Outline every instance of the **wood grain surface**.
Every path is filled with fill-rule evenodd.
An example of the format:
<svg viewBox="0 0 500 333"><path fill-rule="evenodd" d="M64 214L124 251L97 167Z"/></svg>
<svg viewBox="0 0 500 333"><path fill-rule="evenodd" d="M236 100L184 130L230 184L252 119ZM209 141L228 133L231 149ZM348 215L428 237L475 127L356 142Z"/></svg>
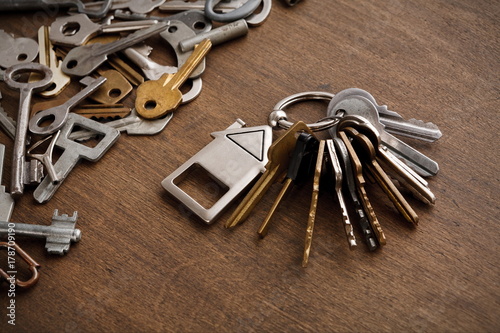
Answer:
<svg viewBox="0 0 500 333"><path fill-rule="evenodd" d="M49 225L54 208L67 215L77 210L83 237L63 258L46 254L43 240L19 239L19 244L42 265L40 282L30 290L16 293L15 327L7 323L7 283L0 286L0 332L379 332L496 332L500 331L499 243L498 239L499 189L498 173L499 91L499 1L304 0L292 9L275 0L270 17L261 27L252 28L247 36L213 48L208 55L202 93L194 102L180 107L165 130L156 136L123 136L98 163L84 161L76 167L50 201L42 205L34 202L32 187L17 201L11 221ZM410 197L409 201L421 219L416 229L404 221L380 189L370 183L368 192L387 237L387 246L370 254L356 228L359 247L352 251L348 249L336 200L330 193L321 193L309 267L300 267L312 187L296 188L278 212L267 237L261 241L255 233L281 186L274 185L244 224L230 231L223 226L235 205L210 227L202 224L166 193L160 184L163 179L212 140L209 133L225 129L239 117L250 126L264 125L276 102L294 93L317 90L335 93L352 86L368 90L378 101L405 117L435 122L444 134L435 144L405 140L440 164L440 174L427 180L438 199L434 206L427 206ZM56 19L55 13L34 12L0 13L0 28L17 36L36 38L37 28ZM311 122L325 116L326 102L299 104L289 109L289 119ZM173 52L158 38L151 38L154 60L175 65ZM18 94L0 81L3 108L13 117L17 114ZM2 184L9 189L12 141L2 132L0 142L6 145L6 160ZM68 97L79 88L75 81L62 95ZM133 105L134 93L124 103Z"/></svg>

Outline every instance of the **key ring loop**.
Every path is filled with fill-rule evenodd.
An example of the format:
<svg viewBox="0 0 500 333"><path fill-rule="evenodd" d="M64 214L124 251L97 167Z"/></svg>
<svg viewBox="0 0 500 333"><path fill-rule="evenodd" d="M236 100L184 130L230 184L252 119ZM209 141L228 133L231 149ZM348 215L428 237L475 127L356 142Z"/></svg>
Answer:
<svg viewBox="0 0 500 333"><path fill-rule="evenodd" d="M305 92L294 94L283 99L277 103L268 118L268 122L271 127L276 128L289 129L294 123L289 121L286 113L283 109L293 104L305 101L316 100L325 100L330 101L335 95L331 93L318 91L311 91L309 92ZM333 116L334 117L321 118L318 122L311 124L306 124L313 132L326 130L336 125L341 117Z"/></svg>

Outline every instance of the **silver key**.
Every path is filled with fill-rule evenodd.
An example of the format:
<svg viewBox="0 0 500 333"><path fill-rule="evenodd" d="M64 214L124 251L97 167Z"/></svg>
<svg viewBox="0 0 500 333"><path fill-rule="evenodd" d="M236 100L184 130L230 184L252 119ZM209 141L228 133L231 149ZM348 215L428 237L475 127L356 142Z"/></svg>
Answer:
<svg viewBox="0 0 500 333"><path fill-rule="evenodd" d="M204 10L206 1L202 0L189 1L179 0L171 0L158 7L163 11L177 11L194 10L192 9L200 10ZM214 11L222 13L226 13L236 9L240 7L248 1L246 0L234 0L230 1L221 1L214 7Z"/></svg>
<svg viewBox="0 0 500 333"><path fill-rule="evenodd" d="M9 221L13 211L14 207L14 200L10 194L6 192L5 187L1 185L3 169L4 162L5 148L4 144L0 144L0 220Z"/></svg>
<svg viewBox="0 0 500 333"><path fill-rule="evenodd" d="M155 20L148 20L121 22L101 25L93 22L84 14L77 14L77 15L62 17L55 20L50 27L50 40L55 44L67 46L79 46L84 44L90 39L95 36L106 33L111 33L137 30L149 27L157 23Z"/></svg>
<svg viewBox="0 0 500 333"><path fill-rule="evenodd" d="M80 76L90 75L94 70L107 60L108 55L122 50L127 48L155 35L164 30L168 27L168 24L162 22L145 29L139 30L122 39L106 44L99 44L99 43L77 47L73 49L68 53L63 62L63 70L66 74Z"/></svg>
<svg viewBox="0 0 500 333"><path fill-rule="evenodd" d="M60 179L57 174L54 168L52 160L53 149L58 138L61 132L57 132L55 136L49 136L39 141L32 146L27 152L27 156L31 158L35 159L39 161L44 165L47 170L48 177L51 179L53 184L59 183ZM52 140L44 154L37 154L31 153L32 151L48 140Z"/></svg>
<svg viewBox="0 0 500 333"><path fill-rule="evenodd" d="M38 46L37 42L29 38L19 37L21 38L14 38L8 33L3 30L0 30L0 67L8 68L14 65L32 62L38 55Z"/></svg>
<svg viewBox="0 0 500 333"><path fill-rule="evenodd" d="M429 142L433 142L440 138L442 134L437 125L430 122L425 123L421 120L412 119L406 120L396 112L388 110L386 105L378 105L372 95L367 91L357 88L349 88L340 92L333 97L328 108L327 116L331 116L333 112L330 107L336 104L341 100L345 99L351 96L361 96L366 98L374 104L379 114L381 123L385 125L385 130L390 133L421 140Z"/></svg>
<svg viewBox="0 0 500 333"><path fill-rule="evenodd" d="M56 146L65 150L54 166L55 171L61 180L58 184L53 184L50 178L46 177L38 187L34 190L34 197L37 202L42 203L46 202L51 199L54 194L80 159L84 159L95 162L101 158L114 143L118 140L120 133L118 130L71 112L67 121L61 131L61 135L56 142ZM95 147L91 148L69 139L70 133L75 126L82 127L101 134L102 138Z"/></svg>
<svg viewBox="0 0 500 333"><path fill-rule="evenodd" d="M131 10L132 12L141 14L145 14L150 12L161 5L166 1L164 0L114 0L110 9L115 10L127 8ZM86 7L92 8L101 5L102 2L89 2L91 3L86 3Z"/></svg>
<svg viewBox="0 0 500 333"><path fill-rule="evenodd" d="M329 107L332 110L330 115L336 115L340 112L344 112L345 115L357 115L362 117L369 121L376 129L379 133L382 144L392 151L392 153L401 158L420 175L425 176L433 176L437 174L439 170L438 163L428 157L392 135L385 131L384 126L379 120L379 114L374 104L369 99L357 95L348 97L336 103L331 103Z"/></svg>
<svg viewBox="0 0 500 333"><path fill-rule="evenodd" d="M158 80L164 73L173 74L177 72L177 67L173 66L166 66L158 64L149 58L147 55L151 52L152 48L145 46L138 47L133 47L125 49L122 53L140 68L144 75L148 80ZM140 50L146 50L145 52ZM144 53L147 52L147 54Z"/></svg>
<svg viewBox="0 0 500 333"><path fill-rule="evenodd" d="M327 149L329 160L333 167L334 176L335 184L335 190L339 203L342 215L342 221L344 225L344 228L349 246L351 249L357 245L352 225L350 221L347 209L342 192L343 176L338 157L337 156L334 145L333 140L329 139L330 140L326 140Z"/></svg>
<svg viewBox="0 0 500 333"><path fill-rule="evenodd" d="M106 81L106 77L100 77L96 79L88 76L80 80L80 83L86 86L85 88L60 105L37 113L32 117L29 123L29 128L32 133L42 135L48 135L57 131L63 127L70 111L86 98L98 89ZM48 120L52 122L49 124L44 123ZM43 126L39 125L43 124Z"/></svg>
<svg viewBox="0 0 500 333"><path fill-rule="evenodd" d="M83 1L79 0L2 0L0 3L0 12L11 10L47 10L47 7L50 6L57 9L71 7L76 7L79 13L83 13L93 18L103 18L109 10L112 4L112 0L104 0L101 4L99 8L90 10Z"/></svg>
<svg viewBox="0 0 500 333"><path fill-rule="evenodd" d="M359 226L360 226L367 245L370 251L376 250L378 246L376 237L368 219L364 211L363 206L358 196L352 167L349 155L344 143L339 137L333 138L339 162L340 162L344 177L344 182L345 186L348 190L348 192L354 205L354 210L358 218Z"/></svg>
<svg viewBox="0 0 500 333"><path fill-rule="evenodd" d="M13 140L15 139L16 131L16 123L6 112L0 104L0 126L5 133ZM0 92L0 101L2 98L2 96Z"/></svg>
<svg viewBox="0 0 500 333"><path fill-rule="evenodd" d="M212 43L212 45L218 45L236 38L243 36L247 34L249 29L246 19L242 19L223 25L207 32L200 33L190 38L183 40L179 42L180 51L185 52L192 51L196 45L200 43L205 39L209 39Z"/></svg>
<svg viewBox="0 0 500 333"><path fill-rule="evenodd" d="M10 229L15 231L16 236L25 236L46 239L46 248L49 253L62 255L68 252L71 243L80 241L81 237L81 231L75 228L78 216L78 213L75 211L72 216L58 214L58 210L56 209L53 214L51 226L20 223L13 223L3 220L0 221L0 235L7 235Z"/></svg>
<svg viewBox="0 0 500 333"><path fill-rule="evenodd" d="M16 134L14 142L14 147L12 167L11 192L12 196L18 196L22 194L24 189L24 167L27 137L27 133L30 114L30 105L33 92L41 91L49 86L52 80L52 72L48 67L35 63L23 64L13 66L7 69L5 73L5 82L9 87L20 91L20 100L17 121ZM15 81L14 76L25 72L36 72L42 74L42 79L36 82L26 83Z"/></svg>

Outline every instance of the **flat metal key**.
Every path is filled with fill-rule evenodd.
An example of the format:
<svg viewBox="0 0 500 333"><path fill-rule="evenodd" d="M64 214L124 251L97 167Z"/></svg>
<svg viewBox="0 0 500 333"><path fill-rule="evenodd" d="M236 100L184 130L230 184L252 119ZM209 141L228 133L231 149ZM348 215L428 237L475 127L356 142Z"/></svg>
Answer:
<svg viewBox="0 0 500 333"><path fill-rule="evenodd" d="M342 216L342 220L348 244L351 249L357 245L352 224L351 224L348 213L347 208L342 191L343 185L343 174L337 154L335 148L333 140L329 139L330 140L326 140L326 147L328 159L332 165L333 169L335 184L335 189L336 195L338 199L341 212Z"/></svg>
<svg viewBox="0 0 500 333"><path fill-rule="evenodd" d="M418 224L418 217L416 213L396 187L376 160L376 149L368 138L364 135L360 133L355 129L351 127L341 129L353 139L353 147L359 152L358 156L361 156L367 169L382 189L392 202L396 208L403 216L407 221L416 225Z"/></svg>
<svg viewBox="0 0 500 333"><path fill-rule="evenodd" d="M210 40L206 39L197 46L187 61L181 66L176 74L165 74L158 80L146 81L137 88L137 97L135 103L136 111L143 117L147 119L154 119L159 118L176 109L180 104L183 98L180 88L200 63L211 48L211 44Z"/></svg>
<svg viewBox="0 0 500 333"><path fill-rule="evenodd" d="M283 198L287 195L293 187L292 185L301 185L309 179L314 174L314 164L316 158L319 142L313 134L305 133L300 133L297 140L290 162L285 180L283 181L283 185L270 210L262 223L258 231L258 235L262 238L266 236L268 232L270 222Z"/></svg>
<svg viewBox="0 0 500 333"><path fill-rule="evenodd" d="M421 120L412 119L406 120L399 114L396 112L388 110L387 105L378 105L374 97L367 91L357 88L349 88L340 92L333 97L328 109L327 115L331 116L334 110L329 107L338 103L338 102L351 96L359 96L364 97L371 101L375 106L380 116L380 122L384 125L387 132L429 142L433 142L440 138L442 134L437 125L436 125L431 122L425 122ZM334 129L330 132L333 136Z"/></svg>
<svg viewBox="0 0 500 333"><path fill-rule="evenodd" d="M354 211L358 218L358 222L369 250L374 252L378 247L378 243L366 214L357 193L356 185L352 167L349 155L344 143L338 136L333 139L338 158L343 172L343 178L344 188L346 188L349 195L354 206Z"/></svg>
<svg viewBox="0 0 500 333"><path fill-rule="evenodd" d="M34 191L34 197L37 202L42 203L49 201L74 167L82 158L94 162L100 159L107 151L118 139L120 135L119 131L111 127L73 113L70 113L67 121L65 125L61 130L61 134L56 142L56 146L64 151L55 164L54 167L56 173L60 178L60 183L54 184L47 176ZM89 147L74 141L69 138L72 131L75 126L81 127L100 134L103 138L93 147Z"/></svg>
<svg viewBox="0 0 500 333"><path fill-rule="evenodd" d="M226 223L224 227L229 228L234 227L245 220L249 215L252 209L256 206L273 183L282 181L286 176L292 153L296 145L298 132L312 133L308 126L302 122L298 122L293 125L279 138L273 142L268 151L268 162L266 165L266 170L249 192L240 203Z"/></svg>
<svg viewBox="0 0 500 333"><path fill-rule="evenodd" d="M29 123L29 128L32 133L42 135L48 135L53 133L62 128L64 125L68 116L69 112L88 96L97 90L100 86L106 82L106 78L102 77L95 79L91 77L86 77L80 80L80 83L86 86L85 88L62 104L58 106L36 113L31 119ZM44 124L48 120L52 120L51 124Z"/></svg>
<svg viewBox="0 0 500 333"><path fill-rule="evenodd" d="M0 144L0 220L9 221L13 211L15 202L11 195L5 191L5 186L1 185L2 179L3 167L4 163L5 147L3 144Z"/></svg>
<svg viewBox="0 0 500 333"><path fill-rule="evenodd" d="M402 141L385 131L384 125L380 121L378 112L374 104L368 99L358 95L348 97L335 104L328 106L332 111L331 115L338 115L339 112L343 112L346 115L357 115L366 119L376 128L379 133L382 144L390 150L397 156L401 158L420 175L425 176L433 176L437 174L439 170L439 164Z"/></svg>
<svg viewBox="0 0 500 333"><path fill-rule="evenodd" d="M160 22L148 28L137 31L119 40L106 44L101 44L97 43L89 45L80 46L72 49L63 60L63 70L66 74L78 76L83 76L88 75L94 71L99 66L106 61L108 55L123 50L159 33L168 27L167 23Z"/></svg>
<svg viewBox="0 0 500 333"><path fill-rule="evenodd" d="M312 240L316 215L318 198L319 194L320 184L320 180L323 167L325 146L326 145L325 140L321 140L319 144L318 152L315 169L314 175L312 195L308 219L307 223L304 250L302 263L302 267L307 267L308 262L311 248L312 244Z"/></svg>
<svg viewBox="0 0 500 333"><path fill-rule="evenodd" d="M0 30L0 67L8 68L14 65L21 64L26 64L31 62L35 59L38 54L38 44L32 39L23 37L17 38L12 37L11 35L3 30Z"/></svg>
<svg viewBox="0 0 500 333"><path fill-rule="evenodd" d="M101 25L90 20L87 15L82 14L75 15L57 18L50 26L50 39L54 44L68 46L79 46L84 44L92 38L98 35L108 33L114 33L126 31L132 31L146 28L159 22L155 20L145 20L121 22Z"/></svg>
<svg viewBox="0 0 500 333"><path fill-rule="evenodd" d="M35 63L30 63L12 66L5 71L5 82L9 87L20 91L20 100L17 120L16 135L14 142L12 168L11 193L14 197L22 194L24 190L24 169L27 135L30 112L30 105L33 92L41 91L46 88L51 84L52 77L52 73L50 69L43 65ZM41 74L41 80L36 82L27 83L19 82L14 79L18 74L26 73L28 72L36 72Z"/></svg>
<svg viewBox="0 0 500 333"><path fill-rule="evenodd" d="M16 124L15 120L12 119L3 108L0 104L0 127L4 132L6 134L13 140L15 139L16 131ZM2 98L2 96L0 92L0 101Z"/></svg>
<svg viewBox="0 0 500 333"><path fill-rule="evenodd" d="M377 218L373 208L369 200L365 187L365 180L363 176L363 166L356 153L349 139L343 131L339 131L341 132L337 132L338 136L342 141L347 149L354 173L355 177L356 187L357 190L366 215L377 238L379 246L382 246L386 244L386 238L381 226Z"/></svg>

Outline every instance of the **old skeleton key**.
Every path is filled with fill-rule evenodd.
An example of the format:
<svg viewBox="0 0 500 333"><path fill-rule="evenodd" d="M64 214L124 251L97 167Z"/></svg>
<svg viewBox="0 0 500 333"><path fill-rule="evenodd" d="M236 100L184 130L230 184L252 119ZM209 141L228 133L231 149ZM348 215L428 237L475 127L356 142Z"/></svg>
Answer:
<svg viewBox="0 0 500 333"><path fill-rule="evenodd" d="M179 106L182 101L182 94L179 88L188 78L193 71L205 57L211 47L211 41L206 39L197 46L187 62L182 65L176 74L164 74L159 80L153 81L146 81L137 88L137 96L135 104L137 113L147 119L154 119L162 117L169 112L174 110Z"/></svg>
<svg viewBox="0 0 500 333"><path fill-rule="evenodd" d="M73 49L68 53L63 62L63 70L66 74L78 76L83 76L88 75L94 71L99 66L106 61L108 55L120 51L140 42L159 33L168 27L167 23L160 22L148 28L137 31L119 40L106 44L101 44L97 43L89 45L80 46Z"/></svg>
<svg viewBox="0 0 500 333"><path fill-rule="evenodd" d="M29 123L29 128L32 133L43 135L49 135L62 128L66 122L69 112L88 96L97 90L101 85L105 83L106 78L102 77L95 79L91 77L85 77L80 80L80 83L86 86L85 88L62 104L58 106L36 113L31 119ZM53 120L49 125L43 123L48 120Z"/></svg>
<svg viewBox="0 0 500 333"><path fill-rule="evenodd" d="M16 135L14 142L14 147L12 169L11 194L15 196L21 195L24 190L24 169L27 134L30 112L31 97L33 92L41 91L49 86L52 80L52 72L48 67L35 63L23 64L13 66L6 70L5 75L5 83L11 88L20 90L20 100L17 120ZM17 74L27 73L28 72L36 72L42 74L42 79L36 82L26 83L16 81L14 78Z"/></svg>
<svg viewBox="0 0 500 333"><path fill-rule="evenodd" d="M279 138L273 142L268 152L268 162L266 166L266 170L242 201L225 224L226 228L230 228L234 227L245 220L253 209L258 203L273 183L282 181L286 176L292 153L296 145L297 139L297 132L306 132L312 134L308 126L302 122L297 122L292 126Z"/></svg>
<svg viewBox="0 0 500 333"><path fill-rule="evenodd" d="M42 203L47 202L54 194L76 164L82 159L86 159L92 161L98 161L106 152L118 139L120 135L119 131L111 127L70 112L65 126L61 130L61 134L54 145L65 150L55 164L54 167L56 173L60 178L60 183L54 184L47 176L34 191L34 197L37 202ZM98 133L103 136L96 146L92 148L68 139L75 125Z"/></svg>

